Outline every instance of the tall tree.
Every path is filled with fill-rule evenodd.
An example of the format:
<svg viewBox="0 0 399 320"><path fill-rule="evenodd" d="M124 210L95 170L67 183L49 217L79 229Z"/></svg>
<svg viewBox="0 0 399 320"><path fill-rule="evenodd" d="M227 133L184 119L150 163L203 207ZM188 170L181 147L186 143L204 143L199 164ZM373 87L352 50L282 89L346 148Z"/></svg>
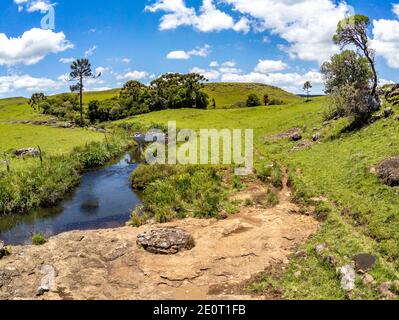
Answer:
<svg viewBox="0 0 399 320"><path fill-rule="evenodd" d="M370 46L370 42L367 34L370 24L370 18L366 16L357 14L357 15L352 16L344 19L338 23L336 34L334 35L333 39L336 44L340 45L342 49L349 45L354 45L358 50L362 52L367 59L370 64L373 74L373 83L371 92L371 96L375 97L376 95L378 83L378 77L375 64L375 52Z"/></svg>
<svg viewBox="0 0 399 320"><path fill-rule="evenodd" d="M46 101L46 96L42 93L33 93L29 101L29 105L34 109L36 110L40 108L40 104L45 101Z"/></svg>
<svg viewBox="0 0 399 320"><path fill-rule="evenodd" d="M84 123L83 118L83 100L84 80L90 78L96 78L101 76L101 73L95 75L92 70L91 65L88 59L79 59L74 61L70 67L71 68L70 77L69 81L78 81L75 85L70 86L70 90L73 92L79 92L80 104L79 102L80 110L80 124L82 127Z"/></svg>
<svg viewBox="0 0 399 320"><path fill-rule="evenodd" d="M307 94L307 98L306 101L309 101L309 97L310 89L313 87L310 81L306 81L304 84L303 89L306 93Z"/></svg>

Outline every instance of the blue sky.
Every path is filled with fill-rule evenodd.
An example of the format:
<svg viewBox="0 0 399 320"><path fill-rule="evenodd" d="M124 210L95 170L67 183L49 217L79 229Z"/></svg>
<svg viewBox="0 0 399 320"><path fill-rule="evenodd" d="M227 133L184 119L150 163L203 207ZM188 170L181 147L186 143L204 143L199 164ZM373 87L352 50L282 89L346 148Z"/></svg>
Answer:
<svg viewBox="0 0 399 320"><path fill-rule="evenodd" d="M202 73L212 81L261 82L281 87L299 94L304 81L309 80L314 84L313 93L321 93L323 88L319 65L338 50L330 40L339 19L353 12L365 14L371 17L373 23L370 29L370 36L377 53L378 70L383 83L390 81L399 82L399 8L394 1L369 1L297 0L124 0L0 0L0 97L27 96L36 91L42 91L49 94L68 90L69 83L65 79L71 58L88 57L97 71L102 71L102 77L87 84L87 89L94 90L117 87L132 78L148 84L154 77L166 72L185 72L194 71ZM54 14L55 20L54 29L44 30L41 21L44 16Z"/></svg>

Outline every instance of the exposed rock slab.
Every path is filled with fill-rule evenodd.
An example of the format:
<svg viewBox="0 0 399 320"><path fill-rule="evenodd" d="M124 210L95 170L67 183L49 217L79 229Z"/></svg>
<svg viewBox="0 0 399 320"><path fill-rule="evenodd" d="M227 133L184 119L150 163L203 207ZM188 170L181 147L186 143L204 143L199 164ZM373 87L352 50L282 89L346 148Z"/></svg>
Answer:
<svg viewBox="0 0 399 320"><path fill-rule="evenodd" d="M14 155L18 157L24 157L26 156L37 157L40 155L40 151L36 148L31 147L27 148L24 148L18 149L13 152Z"/></svg>
<svg viewBox="0 0 399 320"><path fill-rule="evenodd" d="M77 300L90 299L130 299L134 300L155 299L247 299L252 298L235 293L227 292L225 296L213 295L211 287L227 288L244 283L270 266L277 263L284 267L289 261L289 257L318 229L318 222L311 217L293 214L299 208L289 202L290 194L285 188L280 195L280 204L274 208L266 209L258 206L242 207L239 213L224 220L187 219L162 225L145 225L139 228L125 227L115 229L68 232L49 239L43 246L18 246L12 248L13 254L0 260L0 299L73 299ZM139 235L157 228L182 228L195 239L196 246L191 250L185 250L173 255L155 255L138 247L136 242Z"/></svg>

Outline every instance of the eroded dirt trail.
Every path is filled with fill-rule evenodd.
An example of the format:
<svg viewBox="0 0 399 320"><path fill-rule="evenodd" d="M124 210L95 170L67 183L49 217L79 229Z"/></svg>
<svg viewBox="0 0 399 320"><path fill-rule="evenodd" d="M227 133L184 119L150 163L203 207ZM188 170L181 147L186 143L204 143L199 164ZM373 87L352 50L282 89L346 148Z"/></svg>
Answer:
<svg viewBox="0 0 399 320"><path fill-rule="evenodd" d="M13 254L0 260L0 299L215 299L247 299L252 297L233 294L229 288L249 280L253 276L263 271L273 263L287 264L289 255L311 235L317 231L318 224L313 218L297 214L299 207L289 202L289 189L285 188L280 192L280 203L276 208L266 209L259 206L242 207L240 213L222 221L189 219L163 225L182 228L192 234L197 246L190 251L181 252L172 256L153 255L137 247L136 242L137 234L147 230L159 227L161 225L147 225L140 228L123 227L118 229L69 232L50 239L48 243L41 247L27 246L13 248ZM262 187L253 185L236 196L243 199L256 196L265 191ZM44 280L52 289L41 296L37 296L37 289ZM56 270L53 279L48 270Z"/></svg>

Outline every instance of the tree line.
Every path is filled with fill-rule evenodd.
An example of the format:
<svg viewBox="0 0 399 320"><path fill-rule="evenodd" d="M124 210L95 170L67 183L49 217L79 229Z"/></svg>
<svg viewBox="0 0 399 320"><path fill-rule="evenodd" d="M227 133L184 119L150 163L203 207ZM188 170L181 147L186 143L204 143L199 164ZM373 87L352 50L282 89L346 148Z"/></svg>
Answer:
<svg viewBox="0 0 399 320"><path fill-rule="evenodd" d="M205 109L209 106L209 96L203 91L204 85L208 80L202 75L195 73L184 74L174 73L168 73L163 75L152 81L149 85L145 85L137 81L129 81L124 85L120 91L119 96L101 101L95 100L89 102L86 110L83 105L84 83L85 79L98 77L102 74L95 75L92 71L91 65L87 59L80 59L73 62L71 66L70 81L76 81L76 83L70 87L72 94L62 94L48 97L41 93L34 93L29 102L32 107L40 112L71 120L83 125L86 119L92 123L116 120L139 114L168 109L190 108Z"/></svg>

